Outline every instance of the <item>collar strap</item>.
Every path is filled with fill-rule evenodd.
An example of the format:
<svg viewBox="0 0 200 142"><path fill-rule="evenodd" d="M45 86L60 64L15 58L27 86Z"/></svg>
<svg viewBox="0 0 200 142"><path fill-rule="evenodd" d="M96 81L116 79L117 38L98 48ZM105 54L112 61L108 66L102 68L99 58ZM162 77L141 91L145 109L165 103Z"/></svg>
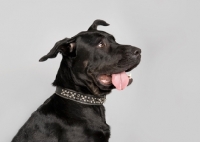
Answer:
<svg viewBox="0 0 200 142"><path fill-rule="evenodd" d="M56 91L55 92L57 95L66 99L72 100L76 102L83 103L81 104L94 105L103 105L103 104L105 101L106 100L106 96L97 96L99 97L92 95L86 94L82 94L72 90L64 88L56 87Z"/></svg>

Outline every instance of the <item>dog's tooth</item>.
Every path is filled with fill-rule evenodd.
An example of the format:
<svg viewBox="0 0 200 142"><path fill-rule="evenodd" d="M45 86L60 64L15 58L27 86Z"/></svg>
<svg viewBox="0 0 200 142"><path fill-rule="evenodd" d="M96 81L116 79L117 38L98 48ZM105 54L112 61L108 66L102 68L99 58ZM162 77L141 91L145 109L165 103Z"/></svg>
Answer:
<svg viewBox="0 0 200 142"><path fill-rule="evenodd" d="M130 72L128 76L131 80L132 77Z"/></svg>

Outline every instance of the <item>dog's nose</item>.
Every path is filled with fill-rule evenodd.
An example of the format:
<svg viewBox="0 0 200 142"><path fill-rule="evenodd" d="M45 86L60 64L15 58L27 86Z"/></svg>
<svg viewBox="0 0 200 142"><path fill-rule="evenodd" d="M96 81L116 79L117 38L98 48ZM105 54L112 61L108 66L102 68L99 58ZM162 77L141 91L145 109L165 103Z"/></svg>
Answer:
<svg viewBox="0 0 200 142"><path fill-rule="evenodd" d="M133 53L135 54L133 55L137 55L141 54L141 49L137 48Z"/></svg>

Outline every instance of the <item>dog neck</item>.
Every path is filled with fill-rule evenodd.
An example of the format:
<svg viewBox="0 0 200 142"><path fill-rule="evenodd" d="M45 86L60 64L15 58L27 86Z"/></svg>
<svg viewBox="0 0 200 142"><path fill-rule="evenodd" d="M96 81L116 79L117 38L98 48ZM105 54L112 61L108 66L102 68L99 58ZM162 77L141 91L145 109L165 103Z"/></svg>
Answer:
<svg viewBox="0 0 200 142"><path fill-rule="evenodd" d="M59 87L56 87L56 91L55 93L59 96L63 98L71 100L82 104L93 105L103 105L103 103L104 103L106 99L105 95L100 97L92 95L87 94L83 94L79 92L77 92L73 90L68 89Z"/></svg>

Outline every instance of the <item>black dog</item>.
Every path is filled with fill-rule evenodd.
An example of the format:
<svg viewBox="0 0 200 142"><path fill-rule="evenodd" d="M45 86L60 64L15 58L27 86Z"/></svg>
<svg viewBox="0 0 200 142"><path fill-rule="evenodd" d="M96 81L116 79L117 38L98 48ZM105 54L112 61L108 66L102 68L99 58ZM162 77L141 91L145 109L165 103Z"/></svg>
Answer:
<svg viewBox="0 0 200 142"><path fill-rule="evenodd" d="M55 80L53 84L56 88L56 92L48 99L35 111L13 139L12 142L108 142L110 135L110 129L106 122L103 103L105 100L105 96L111 92L111 90L115 88L119 90L123 89L133 81L127 76L126 72L130 71L138 65L140 61L141 55L141 49L128 45L122 45L117 43L112 35L105 32L96 30L98 25L108 26L109 24L102 20L96 20L87 31L82 32L71 38L66 38L56 43L49 53L41 58L40 61L44 61L50 58L55 58L59 52L62 54L62 60Z"/></svg>

